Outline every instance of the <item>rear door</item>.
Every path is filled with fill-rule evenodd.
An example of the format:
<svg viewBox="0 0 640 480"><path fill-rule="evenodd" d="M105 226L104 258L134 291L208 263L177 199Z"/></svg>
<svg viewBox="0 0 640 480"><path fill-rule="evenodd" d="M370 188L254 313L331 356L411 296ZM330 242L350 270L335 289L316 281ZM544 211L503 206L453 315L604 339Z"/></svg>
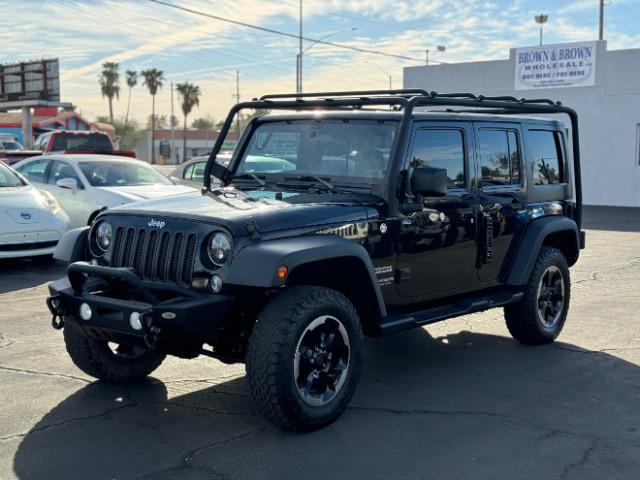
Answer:
<svg viewBox="0 0 640 480"><path fill-rule="evenodd" d="M474 128L475 135L480 186L479 190L478 249L478 280L490 284L497 282L503 269L507 268L509 259L509 249L514 238L514 233L523 221L523 215L526 211L526 195L522 162L522 132L519 124L511 123L475 123Z"/></svg>
<svg viewBox="0 0 640 480"><path fill-rule="evenodd" d="M414 168L425 166L446 169L448 180L448 191L445 197L424 197L421 210L403 218L399 238L398 270L401 281L397 284L398 295L407 298L447 295L461 291L471 280L475 282L475 261L476 257L475 192L470 188L473 175L472 149L473 141L471 124L454 122L418 122L414 131L407 168L410 175Z"/></svg>

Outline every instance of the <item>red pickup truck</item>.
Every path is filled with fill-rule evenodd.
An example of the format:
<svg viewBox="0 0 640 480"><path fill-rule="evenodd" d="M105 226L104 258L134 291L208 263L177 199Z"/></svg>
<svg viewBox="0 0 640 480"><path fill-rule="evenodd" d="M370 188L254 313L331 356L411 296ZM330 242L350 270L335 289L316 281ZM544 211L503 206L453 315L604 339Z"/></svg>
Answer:
<svg viewBox="0 0 640 480"><path fill-rule="evenodd" d="M56 130L44 133L38 136L35 143L33 152L24 152L14 155L8 152L4 153L0 153L0 160L3 160L10 165L19 161L26 157L50 153L92 153L125 156L133 158L137 158L135 152L131 151L127 151L115 150L110 137L105 133L97 131L63 130Z"/></svg>

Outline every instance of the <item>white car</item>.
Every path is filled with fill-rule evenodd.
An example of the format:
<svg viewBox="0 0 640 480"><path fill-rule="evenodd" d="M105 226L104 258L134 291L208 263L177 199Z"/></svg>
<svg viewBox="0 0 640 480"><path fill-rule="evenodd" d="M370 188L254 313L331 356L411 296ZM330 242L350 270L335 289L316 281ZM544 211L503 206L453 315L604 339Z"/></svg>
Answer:
<svg viewBox="0 0 640 480"><path fill-rule="evenodd" d="M88 154L75 154L57 155L53 154L28 158L16 164L14 168L40 189L49 191L58 201L69 216L74 227L87 226L102 209L138 201L187 193L192 193L195 189L174 183L145 162L129 158L110 155Z"/></svg>
<svg viewBox="0 0 640 480"><path fill-rule="evenodd" d="M46 191L40 192L9 167L0 162L0 259L9 258L41 256L52 254L62 235L69 229L70 223L69 218L52 195Z"/></svg>
<svg viewBox="0 0 640 480"><path fill-rule="evenodd" d="M199 156L189 160L180 165L170 173L169 178L176 183L189 186L200 189L203 187L204 177L204 172L208 158L208 156ZM232 156L230 153L221 153L216 157L216 162L226 166L229 164Z"/></svg>

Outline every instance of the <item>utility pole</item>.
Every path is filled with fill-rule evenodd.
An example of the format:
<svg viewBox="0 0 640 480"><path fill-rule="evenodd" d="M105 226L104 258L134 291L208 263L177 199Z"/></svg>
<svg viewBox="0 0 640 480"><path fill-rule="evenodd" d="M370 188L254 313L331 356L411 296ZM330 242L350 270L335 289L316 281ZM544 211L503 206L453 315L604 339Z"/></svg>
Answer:
<svg viewBox="0 0 640 480"><path fill-rule="evenodd" d="M240 102L240 83L239 70L236 70L236 92L234 96L236 101L236 104ZM240 133L240 112L236 113L236 141L239 141Z"/></svg>
<svg viewBox="0 0 640 480"><path fill-rule="evenodd" d="M604 38L604 0L600 0L599 9L599 40L603 40Z"/></svg>
<svg viewBox="0 0 640 480"><path fill-rule="evenodd" d="M303 0L300 0L299 5L299 44L298 63L298 80L297 93L302 93L303 89L303 26Z"/></svg>
<svg viewBox="0 0 640 480"><path fill-rule="evenodd" d="M175 127L174 104L174 85L171 81L171 116L170 120L171 124L171 155L175 160L177 165L179 163L177 153L175 147Z"/></svg>

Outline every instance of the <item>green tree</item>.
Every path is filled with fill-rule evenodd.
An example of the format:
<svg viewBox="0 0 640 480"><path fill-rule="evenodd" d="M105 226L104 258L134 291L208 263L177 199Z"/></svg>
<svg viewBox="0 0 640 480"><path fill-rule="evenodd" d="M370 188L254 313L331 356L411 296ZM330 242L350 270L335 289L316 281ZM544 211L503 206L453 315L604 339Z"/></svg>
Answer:
<svg viewBox="0 0 640 480"><path fill-rule="evenodd" d="M141 74L143 78L143 85L146 86L152 98L151 135L151 164L155 163L155 146L154 142L155 128L155 97L159 89L163 87L164 75L163 71L152 68L151 69L143 70Z"/></svg>
<svg viewBox="0 0 640 480"><path fill-rule="evenodd" d="M178 94L181 98L181 108L184 116L183 135L183 161L186 161L187 147L186 133L187 129L187 117L194 107L199 106L199 102L201 93L199 86L193 84L189 82L185 82L183 83L178 83L176 87Z"/></svg>
<svg viewBox="0 0 640 480"><path fill-rule="evenodd" d="M126 114L125 119L125 127L129 118L132 90L137 84L138 80L138 76L137 71L131 70L126 70L126 83L128 87L128 97Z"/></svg>
<svg viewBox="0 0 640 480"><path fill-rule="evenodd" d="M203 117L197 118L192 121L191 126L193 129L205 131L210 131L214 129L215 125L215 121L211 117L207 116L208 117Z"/></svg>
<svg viewBox="0 0 640 480"><path fill-rule="evenodd" d="M114 118L112 125L115 129L115 134L116 140L119 140L119 148L123 150L132 150L138 142L142 140L146 136L148 129L143 127L138 120L132 118L127 121L124 117ZM96 119L97 122L109 123L109 119L108 116L98 116Z"/></svg>
<svg viewBox="0 0 640 480"><path fill-rule="evenodd" d="M154 125L156 131L165 129L169 128L169 122L167 116L163 115L156 114L152 116L150 114L146 120L146 127L149 131Z"/></svg>
<svg viewBox="0 0 640 480"><path fill-rule="evenodd" d="M113 123L113 98L119 98L120 87L119 84L119 63L115 62L104 62L102 66L102 70L99 76L99 84L101 88L101 95L108 98L109 106L109 123Z"/></svg>

